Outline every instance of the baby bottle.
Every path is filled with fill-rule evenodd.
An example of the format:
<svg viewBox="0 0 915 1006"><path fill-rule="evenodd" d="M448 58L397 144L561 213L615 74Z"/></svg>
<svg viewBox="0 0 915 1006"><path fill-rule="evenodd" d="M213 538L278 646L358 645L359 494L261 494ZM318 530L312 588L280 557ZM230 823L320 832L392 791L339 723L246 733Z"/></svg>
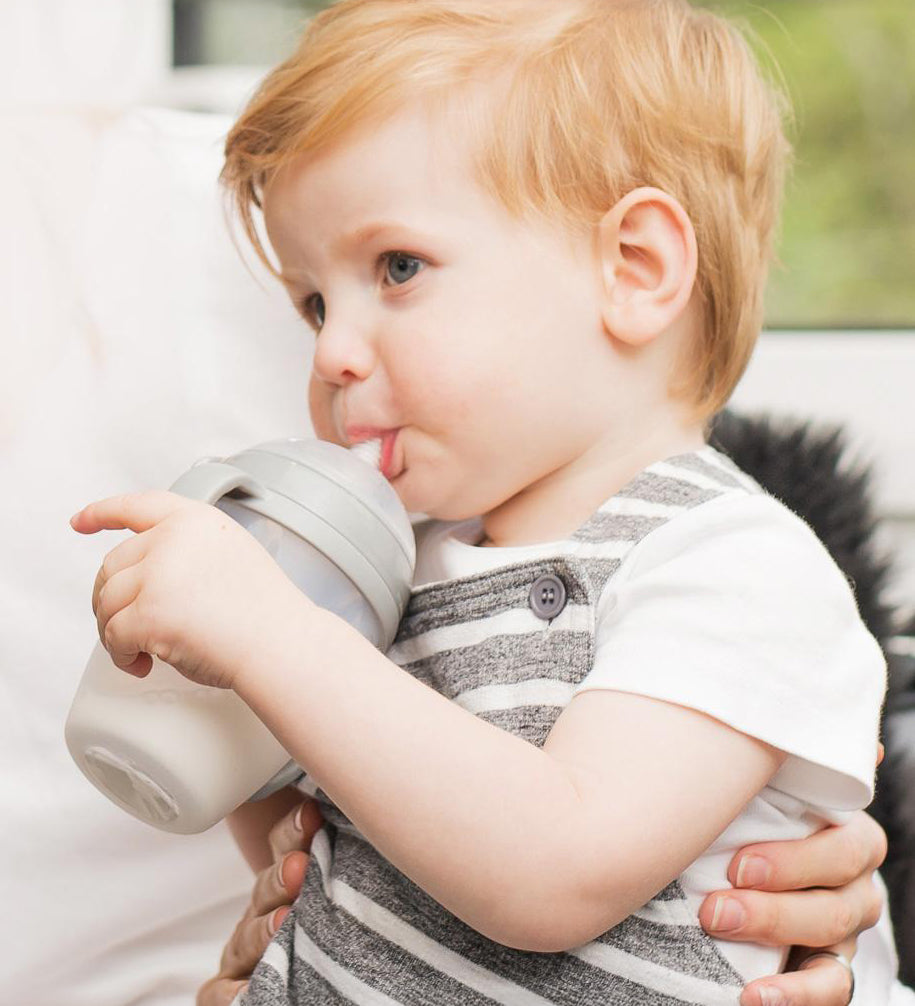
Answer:
<svg viewBox="0 0 915 1006"><path fill-rule="evenodd" d="M202 459L172 485L173 492L216 505L254 535L291 579L314 602L340 615L379 648L390 647L409 596L415 556L412 528L399 499L378 468L379 443L372 440L349 450L318 440L284 440L262 444L225 459ZM265 797L302 774L281 745L234 692L195 684L155 657L151 672L140 680L118 669L99 642L90 657L68 716L64 735L71 755L91 783L122 809L159 829L188 835L206 830L246 800Z"/></svg>

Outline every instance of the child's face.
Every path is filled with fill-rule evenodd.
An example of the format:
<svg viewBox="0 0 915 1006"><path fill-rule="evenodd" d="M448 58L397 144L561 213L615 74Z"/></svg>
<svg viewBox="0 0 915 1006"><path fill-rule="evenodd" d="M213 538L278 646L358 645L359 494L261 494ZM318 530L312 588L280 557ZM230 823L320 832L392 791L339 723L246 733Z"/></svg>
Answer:
<svg viewBox="0 0 915 1006"><path fill-rule="evenodd" d="M319 437L343 444L383 436L382 469L408 509L451 520L486 513L535 484L559 488L605 430L615 391L607 383L613 364L598 305L599 276L590 238L515 219L476 182L460 128L443 120L433 127L424 111L415 108L312 159L295 162L271 181L264 198L267 228L291 296L317 330L310 398L311 417Z"/></svg>

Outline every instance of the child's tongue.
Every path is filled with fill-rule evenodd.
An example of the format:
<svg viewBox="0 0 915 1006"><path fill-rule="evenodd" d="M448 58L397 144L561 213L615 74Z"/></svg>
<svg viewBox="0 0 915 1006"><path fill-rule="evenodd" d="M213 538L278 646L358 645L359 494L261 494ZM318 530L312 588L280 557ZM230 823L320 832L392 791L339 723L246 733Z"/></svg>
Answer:
<svg viewBox="0 0 915 1006"><path fill-rule="evenodd" d="M382 455L382 448L383 442L381 438L377 438L360 442L349 448L353 454L377 470L379 469Z"/></svg>

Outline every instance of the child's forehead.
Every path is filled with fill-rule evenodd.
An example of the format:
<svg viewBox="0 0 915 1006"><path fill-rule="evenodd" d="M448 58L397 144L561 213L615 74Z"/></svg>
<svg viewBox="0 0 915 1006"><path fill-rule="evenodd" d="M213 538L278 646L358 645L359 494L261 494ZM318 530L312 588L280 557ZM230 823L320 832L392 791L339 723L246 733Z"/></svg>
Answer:
<svg viewBox="0 0 915 1006"><path fill-rule="evenodd" d="M369 238L381 235L400 250L409 250L415 238L419 247L411 250L446 254L477 245L481 240L498 242L509 251L520 242L529 247L542 240L550 242L558 235L577 244L580 233L570 234L567 220L515 212L482 179L479 144L473 117L465 114L466 104L416 102L379 121L363 123L323 150L295 157L268 182L262 203L270 241L286 265L296 259L327 260L354 248L369 246ZM450 107L456 114L441 114Z"/></svg>
<svg viewBox="0 0 915 1006"><path fill-rule="evenodd" d="M330 146L315 153L299 154L271 176L264 189L264 208L269 226L276 216L296 210L312 212L331 204L349 221L372 218L391 219L419 210L425 213L447 210L455 204L492 203L492 198L479 182L473 146L465 131L451 128L452 122L436 120L423 105L408 107L380 122L366 124L355 129Z"/></svg>
<svg viewBox="0 0 915 1006"><path fill-rule="evenodd" d="M368 118L347 131L330 144L312 154L305 152L294 159L298 171L347 180L352 173L364 182L374 177L385 177L394 180L420 176L443 184L458 179L475 180L475 145L459 116L450 114L448 106L415 102L381 118Z"/></svg>

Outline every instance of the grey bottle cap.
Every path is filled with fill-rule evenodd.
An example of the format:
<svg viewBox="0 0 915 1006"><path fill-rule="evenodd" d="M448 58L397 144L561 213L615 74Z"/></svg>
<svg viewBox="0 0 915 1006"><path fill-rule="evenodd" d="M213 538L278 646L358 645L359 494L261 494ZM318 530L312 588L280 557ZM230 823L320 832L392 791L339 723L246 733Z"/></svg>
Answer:
<svg viewBox="0 0 915 1006"><path fill-rule="evenodd" d="M224 495L280 524L309 542L347 575L375 611L382 628L384 648L393 642L402 613L409 599L415 560L415 545L412 527L399 499L382 474L340 446L316 440L292 439L263 443L222 460L210 458L199 462L173 484L173 492L214 503Z"/></svg>

